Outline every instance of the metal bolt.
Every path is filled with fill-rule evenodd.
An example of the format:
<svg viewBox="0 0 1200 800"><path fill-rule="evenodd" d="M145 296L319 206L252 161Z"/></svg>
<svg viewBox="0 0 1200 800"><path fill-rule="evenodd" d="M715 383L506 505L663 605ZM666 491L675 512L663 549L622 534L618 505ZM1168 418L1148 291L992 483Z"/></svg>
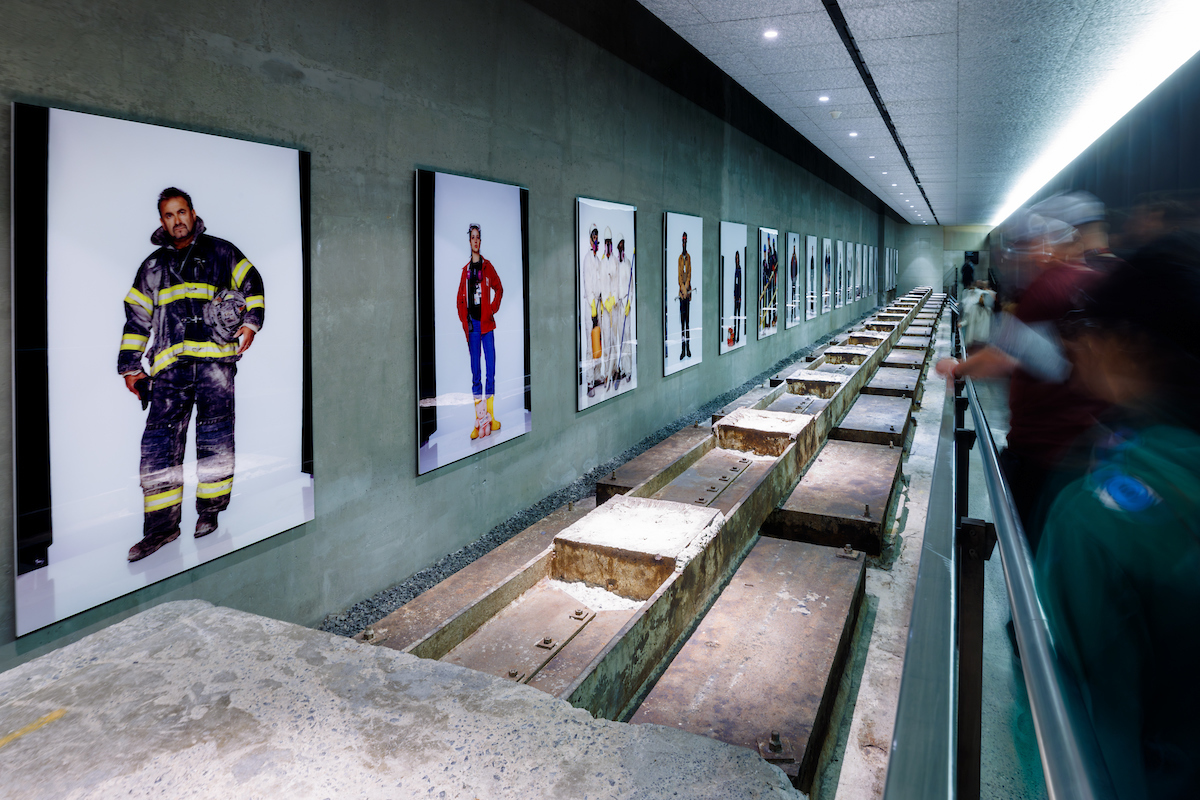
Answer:
<svg viewBox="0 0 1200 800"><path fill-rule="evenodd" d="M508 672L508 676L515 679L518 675L518 671L514 669L510 669Z"/></svg>
<svg viewBox="0 0 1200 800"><path fill-rule="evenodd" d="M712 492L716 492L717 491L717 487L713 486L709 486L711 487L708 487L708 491Z"/></svg>
<svg viewBox="0 0 1200 800"><path fill-rule="evenodd" d="M552 644L552 638L550 637L545 637L543 640L543 644L548 645Z"/></svg>
<svg viewBox="0 0 1200 800"><path fill-rule="evenodd" d="M573 501L569 501L568 504L568 510L569 512L574 510L574 505Z"/></svg>
<svg viewBox="0 0 1200 800"><path fill-rule="evenodd" d="M612 471L610 478L613 479L615 479L615 471L616 470Z"/></svg>
<svg viewBox="0 0 1200 800"><path fill-rule="evenodd" d="M375 631L371 628L367 628L363 633L363 639L369 641L375 637Z"/></svg>
<svg viewBox="0 0 1200 800"><path fill-rule="evenodd" d="M769 744L769 749L773 752L778 753L782 751L782 744L780 734L773 731L771 734Z"/></svg>
<svg viewBox="0 0 1200 800"><path fill-rule="evenodd" d="M868 517L868 519L871 515L870 516L870 511L869 504L865 504L864 516Z"/></svg>
<svg viewBox="0 0 1200 800"><path fill-rule="evenodd" d="M576 616L580 616L584 615L584 610L582 609L576 609L575 612L574 612Z"/></svg>

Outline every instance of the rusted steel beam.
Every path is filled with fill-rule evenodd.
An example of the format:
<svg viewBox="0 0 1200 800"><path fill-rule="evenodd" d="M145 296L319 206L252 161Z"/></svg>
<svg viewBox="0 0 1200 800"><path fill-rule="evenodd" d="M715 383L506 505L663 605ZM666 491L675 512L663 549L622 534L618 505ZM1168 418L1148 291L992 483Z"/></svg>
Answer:
<svg viewBox="0 0 1200 800"><path fill-rule="evenodd" d="M726 588L629 721L661 724L754 749L786 772L800 791L809 791L829 722L863 595L864 559L839 559L836 550L794 542L759 539ZM778 734L774 748L771 734Z"/></svg>
<svg viewBox="0 0 1200 800"><path fill-rule="evenodd" d="M688 457L693 450L712 435L709 426L690 426L680 430L663 441L622 465L607 476L597 481L596 488L597 503L602 503L618 494L624 494L653 476L669 468L671 464Z"/></svg>
<svg viewBox="0 0 1200 800"><path fill-rule="evenodd" d="M874 444L891 445L898 448L903 447L910 423L912 400L908 398L864 394L859 396L850 410L831 433L830 438Z"/></svg>
<svg viewBox="0 0 1200 800"><path fill-rule="evenodd" d="M835 547L849 546L875 556L881 553L887 518L891 509L900 472L902 448L830 439L783 505L774 511L762 528L761 535Z"/></svg>

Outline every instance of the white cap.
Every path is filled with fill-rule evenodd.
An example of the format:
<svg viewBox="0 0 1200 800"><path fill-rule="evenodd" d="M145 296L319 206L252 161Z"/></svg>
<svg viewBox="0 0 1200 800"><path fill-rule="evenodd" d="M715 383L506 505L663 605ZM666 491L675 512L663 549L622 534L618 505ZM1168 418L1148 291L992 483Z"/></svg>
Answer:
<svg viewBox="0 0 1200 800"><path fill-rule="evenodd" d="M610 226L606 226L604 233L603 240L608 241L612 239L612 234Z"/></svg>

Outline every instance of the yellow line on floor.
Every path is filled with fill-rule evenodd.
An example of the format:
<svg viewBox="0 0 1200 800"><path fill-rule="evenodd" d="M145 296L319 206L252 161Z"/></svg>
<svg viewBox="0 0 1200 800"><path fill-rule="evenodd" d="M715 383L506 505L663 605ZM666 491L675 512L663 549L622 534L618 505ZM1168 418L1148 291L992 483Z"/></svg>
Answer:
<svg viewBox="0 0 1200 800"><path fill-rule="evenodd" d="M36 730L64 716L68 711L64 708L60 708L44 716L32 723L0 739L0 748L23 736Z"/></svg>

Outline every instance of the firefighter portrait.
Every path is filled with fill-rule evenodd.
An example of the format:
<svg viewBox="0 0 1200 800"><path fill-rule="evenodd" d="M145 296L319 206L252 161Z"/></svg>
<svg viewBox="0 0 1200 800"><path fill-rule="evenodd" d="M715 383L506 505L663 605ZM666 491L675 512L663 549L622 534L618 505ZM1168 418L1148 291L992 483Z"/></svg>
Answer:
<svg viewBox="0 0 1200 800"><path fill-rule="evenodd" d="M194 408L196 415L196 539L217 531L219 514L230 504L235 465L235 421L234 382L238 362L251 346L265 319L265 293L260 273L233 243L207 234L187 192L172 186L159 193L157 205L160 226L150 238L157 247L141 264L124 302L125 320L117 368L126 385L148 411L140 449L140 482L144 498L143 537L128 551L128 562L140 561L180 537L187 428Z"/></svg>
<svg viewBox="0 0 1200 800"><path fill-rule="evenodd" d="M470 355L475 423L470 432L471 440L488 436L491 432L500 430L501 424L495 417L494 404L496 361L494 334L496 325L494 315L499 311L503 295L503 286L494 266L481 255L481 226L472 222L468 227L470 258L461 273L457 296L457 308ZM481 371L481 354L486 365L486 374Z"/></svg>

